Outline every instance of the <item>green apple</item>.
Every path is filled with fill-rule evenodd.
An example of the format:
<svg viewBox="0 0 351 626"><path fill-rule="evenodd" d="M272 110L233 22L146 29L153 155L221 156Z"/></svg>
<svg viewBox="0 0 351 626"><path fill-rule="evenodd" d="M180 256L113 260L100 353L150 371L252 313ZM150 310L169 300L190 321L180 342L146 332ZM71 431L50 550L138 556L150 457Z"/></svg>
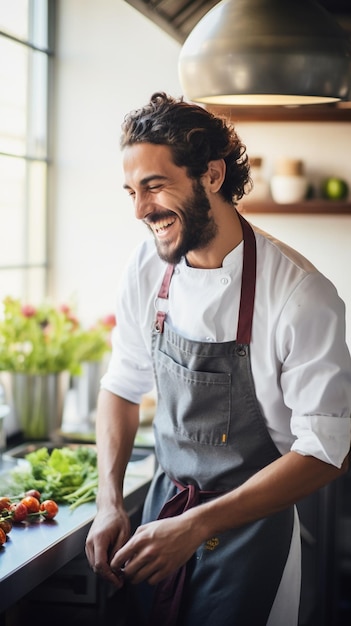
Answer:
<svg viewBox="0 0 351 626"><path fill-rule="evenodd" d="M330 177L325 179L322 183L321 188L322 196L327 199L338 200L346 199L350 190L346 181L340 178L336 177Z"/></svg>

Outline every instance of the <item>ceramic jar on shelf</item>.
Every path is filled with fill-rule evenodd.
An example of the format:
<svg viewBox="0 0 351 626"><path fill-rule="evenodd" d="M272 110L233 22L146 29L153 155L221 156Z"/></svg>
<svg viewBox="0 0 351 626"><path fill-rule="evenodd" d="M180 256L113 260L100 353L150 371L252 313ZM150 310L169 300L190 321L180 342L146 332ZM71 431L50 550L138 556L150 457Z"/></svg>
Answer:
<svg viewBox="0 0 351 626"><path fill-rule="evenodd" d="M254 157L250 159L250 175L253 185L252 189L246 197L245 195L245 203L266 201L270 199L270 191L269 184L263 173L263 161L262 157Z"/></svg>
<svg viewBox="0 0 351 626"><path fill-rule="evenodd" d="M305 174L303 161L294 159L281 159L276 163L274 175L272 176L270 185L272 197L275 202L281 204L291 204L300 202L306 198L308 190L309 182Z"/></svg>

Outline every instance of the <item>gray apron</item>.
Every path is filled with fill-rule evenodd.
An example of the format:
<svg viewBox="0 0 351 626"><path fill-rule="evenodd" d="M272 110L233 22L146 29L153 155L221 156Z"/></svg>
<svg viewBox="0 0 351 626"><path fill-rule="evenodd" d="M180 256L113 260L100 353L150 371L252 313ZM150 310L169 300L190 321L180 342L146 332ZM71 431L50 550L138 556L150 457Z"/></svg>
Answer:
<svg viewBox="0 0 351 626"><path fill-rule="evenodd" d="M165 313L158 313L152 340L153 359L157 388L157 410L154 421L155 449L159 465L145 503L143 522L178 514L192 506L236 488L261 469L278 458L280 454L269 434L256 397L250 362L250 345L256 274L256 240L251 226L239 215L243 227L244 249L241 297L236 341L217 343L188 340L174 332L167 324ZM208 539L185 566L153 589L153 604L148 624L156 626L264 626L268 619L288 556L293 530L293 506L281 512ZM167 297L173 269L169 265L159 295L160 299Z"/></svg>

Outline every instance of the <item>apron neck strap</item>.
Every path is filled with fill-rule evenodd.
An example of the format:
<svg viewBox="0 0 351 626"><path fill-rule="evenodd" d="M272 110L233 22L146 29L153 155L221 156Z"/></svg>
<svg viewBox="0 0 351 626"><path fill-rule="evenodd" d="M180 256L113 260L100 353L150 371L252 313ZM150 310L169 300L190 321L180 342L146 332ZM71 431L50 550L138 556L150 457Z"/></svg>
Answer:
<svg viewBox="0 0 351 626"><path fill-rule="evenodd" d="M240 303L238 320L237 337L236 341L240 344L249 344L251 340L252 327L256 281L256 268L257 262L256 241L254 232L250 224L238 213L243 231L244 246L243 255L243 262Z"/></svg>
<svg viewBox="0 0 351 626"><path fill-rule="evenodd" d="M251 225L238 213L243 232L244 247L243 252L243 262L240 303L238 320L237 337L237 343L242 344L249 344L251 340L252 323L254 306L256 278L256 239ZM170 285L175 266L168 263L158 295L158 299L168 299ZM166 315L166 311L158 309L156 314L155 327L155 331L162 334Z"/></svg>
<svg viewBox="0 0 351 626"><path fill-rule="evenodd" d="M170 283L174 270L175 266L172 264L168 264L163 279L158 295L158 299L168 299ZM157 333L162 333L163 331L165 318L166 316L166 312L159 309L157 309L155 324L154 328Z"/></svg>

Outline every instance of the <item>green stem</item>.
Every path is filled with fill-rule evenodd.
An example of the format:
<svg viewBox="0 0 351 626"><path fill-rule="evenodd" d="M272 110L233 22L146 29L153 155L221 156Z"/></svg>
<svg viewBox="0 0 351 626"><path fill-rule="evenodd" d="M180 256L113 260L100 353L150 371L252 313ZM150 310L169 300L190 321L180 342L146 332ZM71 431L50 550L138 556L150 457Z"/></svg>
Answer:
<svg viewBox="0 0 351 626"><path fill-rule="evenodd" d="M79 506L84 503L95 501L96 496L95 489L94 491L90 491L83 495L70 505L69 509L72 510L76 509Z"/></svg>
<svg viewBox="0 0 351 626"><path fill-rule="evenodd" d="M74 500L87 492L97 488L98 484L98 482L97 478L84 484L73 492L69 493L63 498L68 501Z"/></svg>

